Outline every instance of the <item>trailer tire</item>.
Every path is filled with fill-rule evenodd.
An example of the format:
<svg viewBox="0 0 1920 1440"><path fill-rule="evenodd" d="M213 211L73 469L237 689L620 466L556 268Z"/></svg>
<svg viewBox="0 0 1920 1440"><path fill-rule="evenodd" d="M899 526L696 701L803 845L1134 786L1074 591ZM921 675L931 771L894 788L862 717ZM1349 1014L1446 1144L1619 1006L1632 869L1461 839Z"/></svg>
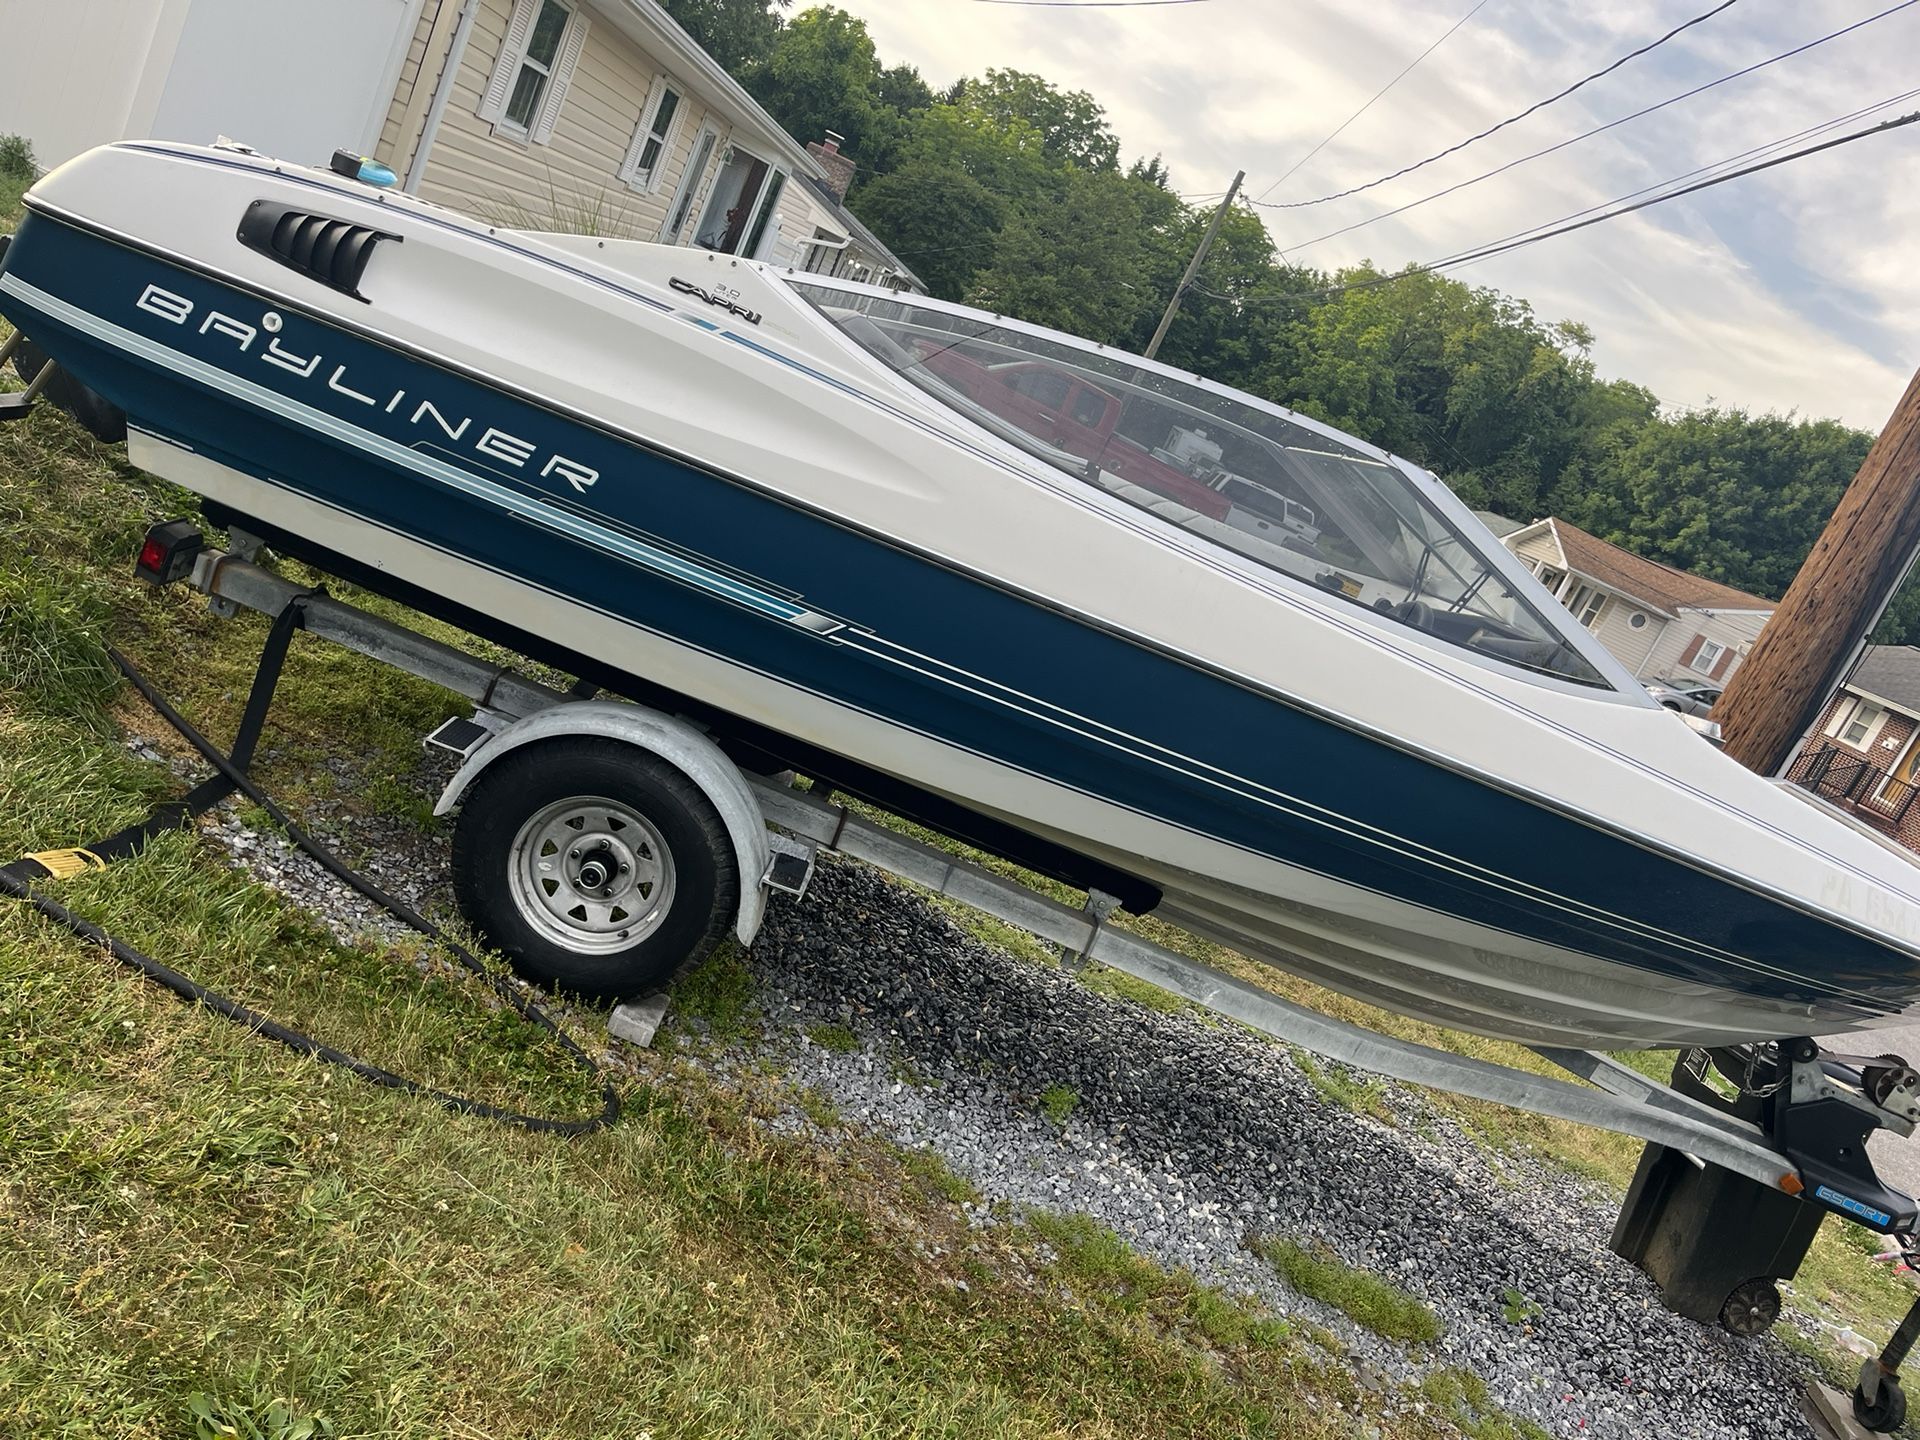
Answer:
<svg viewBox="0 0 1920 1440"><path fill-rule="evenodd" d="M127 439L127 421L125 412L66 372L62 371L52 377L42 394L49 404L68 413L95 438L107 443L120 443ZM49 362L49 356L30 340L24 338L14 357L14 367L21 381L30 383Z"/></svg>
<svg viewBox="0 0 1920 1440"><path fill-rule="evenodd" d="M706 955L731 928L741 893L738 866L729 833L710 801L688 776L660 757L616 739L572 736L524 745L484 769L464 798L452 845L455 896L464 917L525 979L595 1001L611 1001L656 990L674 971Z"/></svg>
<svg viewBox="0 0 1920 1440"><path fill-rule="evenodd" d="M1851 1397L1855 1419L1866 1429L1875 1433L1893 1433L1904 1424L1907 1412L1907 1401L1898 1379L1892 1375L1881 1379L1876 1396L1872 1402L1867 1401L1861 1389L1857 1387Z"/></svg>

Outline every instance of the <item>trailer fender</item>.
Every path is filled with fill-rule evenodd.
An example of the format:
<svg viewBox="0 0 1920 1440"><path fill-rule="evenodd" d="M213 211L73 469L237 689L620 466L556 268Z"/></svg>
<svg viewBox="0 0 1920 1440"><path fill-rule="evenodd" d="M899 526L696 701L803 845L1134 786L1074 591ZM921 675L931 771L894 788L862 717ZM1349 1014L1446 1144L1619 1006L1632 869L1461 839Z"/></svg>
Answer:
<svg viewBox="0 0 1920 1440"><path fill-rule="evenodd" d="M714 806L731 838L740 873L740 899L734 929L742 945L752 944L764 915L770 851L765 821L756 798L738 767L704 734L685 721L640 705L599 701L577 701L553 706L510 723L470 756L451 779L433 810L440 817L457 808L465 792L490 763L520 747L562 737L593 736L618 740L659 757L686 775Z"/></svg>

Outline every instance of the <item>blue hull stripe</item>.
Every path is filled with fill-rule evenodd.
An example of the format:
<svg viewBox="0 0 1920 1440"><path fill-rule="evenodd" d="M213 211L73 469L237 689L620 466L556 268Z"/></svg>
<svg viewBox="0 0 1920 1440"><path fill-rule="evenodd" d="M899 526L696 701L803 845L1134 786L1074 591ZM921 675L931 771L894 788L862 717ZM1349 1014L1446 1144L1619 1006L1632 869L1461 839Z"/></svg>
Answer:
<svg viewBox="0 0 1920 1440"><path fill-rule="evenodd" d="M222 331L172 323L134 307L149 282L193 300L195 321L212 310L252 317L260 301L34 215L10 253L1 306L143 425L233 467L890 722L1258 855L1471 922L1623 964L1786 1002L1899 1009L1916 986L1915 960L1892 947L1425 761L717 477L291 312L279 341L351 377L342 393L310 379L301 400L284 393L294 381ZM404 391L455 417L483 414L503 430L597 468L601 477L583 497L484 465L429 425L430 454L406 415L343 397ZM1395 816L1394 832L1352 820L1360 814ZM721 538L734 548L721 560L697 554ZM1632 917L1613 911L1622 896L1636 902ZM888 634L860 628L883 616ZM1268 772L1237 773L1251 758Z"/></svg>

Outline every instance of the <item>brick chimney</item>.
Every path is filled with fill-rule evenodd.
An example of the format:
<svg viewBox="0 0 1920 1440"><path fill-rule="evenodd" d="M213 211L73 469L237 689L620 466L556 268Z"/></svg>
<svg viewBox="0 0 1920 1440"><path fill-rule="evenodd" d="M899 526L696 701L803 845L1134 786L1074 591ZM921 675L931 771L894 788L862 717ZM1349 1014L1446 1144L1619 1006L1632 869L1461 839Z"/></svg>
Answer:
<svg viewBox="0 0 1920 1440"><path fill-rule="evenodd" d="M843 136L828 130L824 141L810 142L805 146L827 173L829 185L838 199L844 201L857 167L851 159L840 152L839 146Z"/></svg>

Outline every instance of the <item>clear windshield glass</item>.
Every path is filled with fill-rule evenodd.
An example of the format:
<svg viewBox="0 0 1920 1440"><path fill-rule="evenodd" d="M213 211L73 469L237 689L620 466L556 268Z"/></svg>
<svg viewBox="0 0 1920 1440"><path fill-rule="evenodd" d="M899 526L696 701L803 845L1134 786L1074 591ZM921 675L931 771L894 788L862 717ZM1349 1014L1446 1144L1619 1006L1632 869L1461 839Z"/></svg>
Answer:
<svg viewBox="0 0 1920 1440"><path fill-rule="evenodd" d="M1148 369L1121 352L1088 349L900 298L873 296L793 281L794 288L857 344L959 413L1037 458L1247 558L1427 634L1512 665L1588 684L1606 683L1551 622L1510 589L1467 539L1424 500L1397 466L1265 410Z"/></svg>

